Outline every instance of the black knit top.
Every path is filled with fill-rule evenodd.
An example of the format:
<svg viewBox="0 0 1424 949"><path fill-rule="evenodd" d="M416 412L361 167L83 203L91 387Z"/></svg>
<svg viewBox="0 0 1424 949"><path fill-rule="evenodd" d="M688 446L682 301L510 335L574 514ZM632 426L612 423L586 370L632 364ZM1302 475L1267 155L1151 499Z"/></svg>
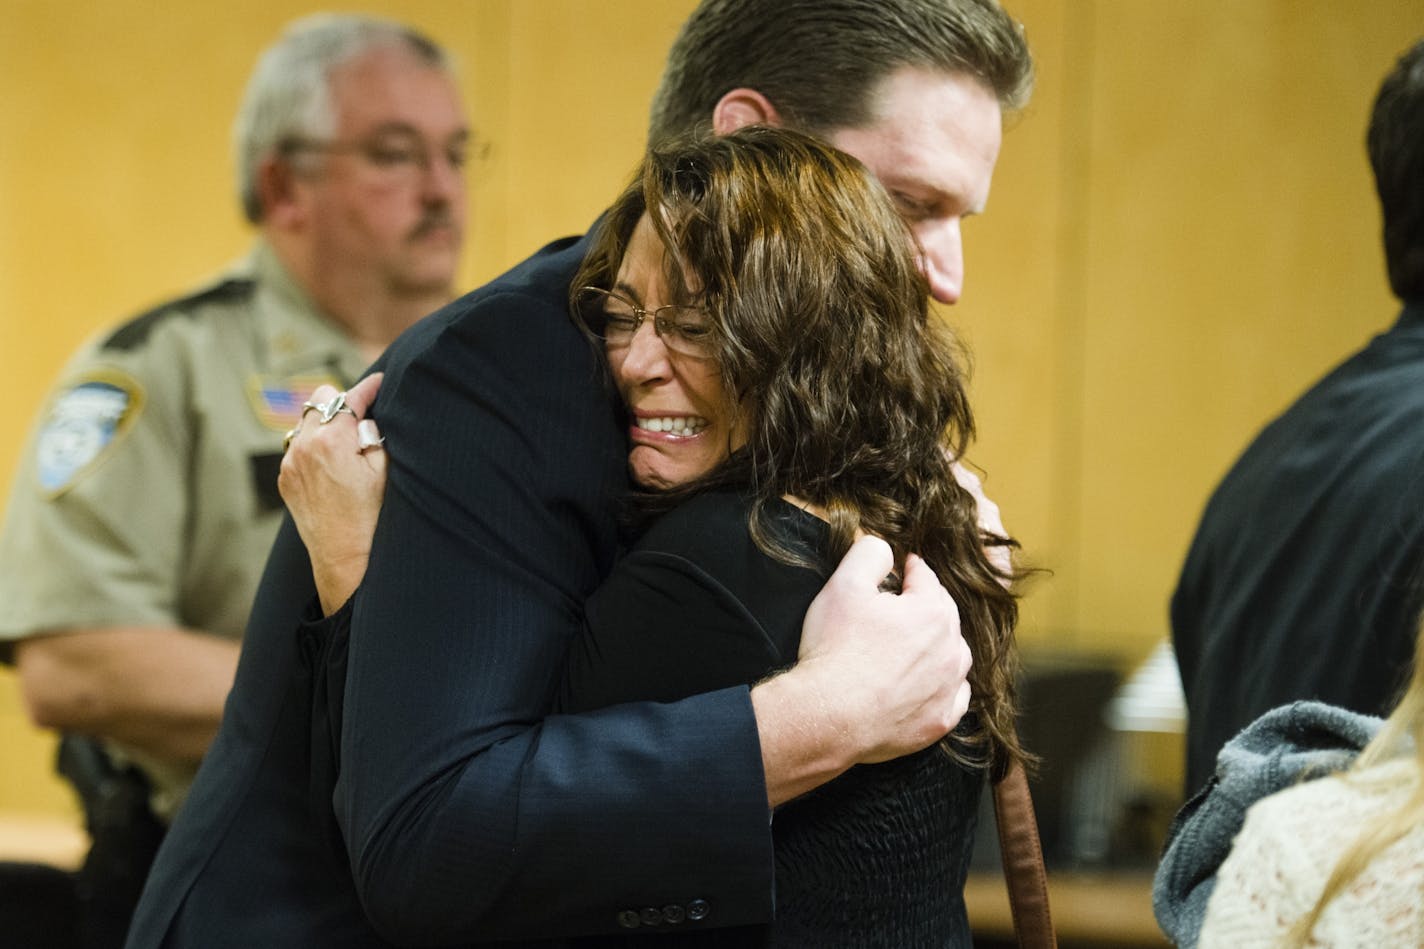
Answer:
<svg viewBox="0 0 1424 949"><path fill-rule="evenodd" d="M774 512L776 533L819 566L815 569L790 566L768 557L752 542L747 523L748 503L733 492L707 492L657 519L587 603L585 637L572 646L558 704L561 711L577 712L635 700L668 701L737 684L751 684L796 660L803 614L830 574L826 553L828 528L822 521L785 503ZM628 946L885 947L889 949L972 946L961 890L968 870L983 775L956 766L938 746L882 765L860 766L775 811L776 920L770 927L628 937ZM599 939L579 945L623 945L622 940Z"/></svg>

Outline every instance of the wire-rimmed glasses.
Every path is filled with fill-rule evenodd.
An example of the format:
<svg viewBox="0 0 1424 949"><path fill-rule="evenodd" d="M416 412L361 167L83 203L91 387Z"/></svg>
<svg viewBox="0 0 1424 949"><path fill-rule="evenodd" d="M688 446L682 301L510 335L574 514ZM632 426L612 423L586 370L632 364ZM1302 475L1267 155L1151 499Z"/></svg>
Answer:
<svg viewBox="0 0 1424 949"><path fill-rule="evenodd" d="M575 304L586 326L611 349L628 347L643 322L651 318L656 333L671 351L694 358L708 358L714 355L715 329L702 306L683 304L666 305L649 310L617 292L587 286L579 289L575 298Z"/></svg>

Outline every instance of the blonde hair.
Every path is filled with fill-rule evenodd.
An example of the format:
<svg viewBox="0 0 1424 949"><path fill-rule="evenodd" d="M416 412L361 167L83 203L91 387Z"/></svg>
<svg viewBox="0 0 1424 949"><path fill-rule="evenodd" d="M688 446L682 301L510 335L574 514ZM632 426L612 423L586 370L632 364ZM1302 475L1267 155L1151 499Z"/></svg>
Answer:
<svg viewBox="0 0 1424 949"><path fill-rule="evenodd" d="M1292 926L1285 940L1286 947L1302 947L1307 945L1311 933L1327 906L1338 896L1386 849L1424 822L1424 731L1424 625L1416 643L1412 677L1399 703L1376 736L1360 754L1349 770L1336 779L1378 785L1384 780L1377 773L1369 773L1374 766L1396 758L1412 757L1415 767L1397 780L1399 787L1412 780L1413 792L1401 807L1367 823L1353 843L1339 858L1316 904Z"/></svg>

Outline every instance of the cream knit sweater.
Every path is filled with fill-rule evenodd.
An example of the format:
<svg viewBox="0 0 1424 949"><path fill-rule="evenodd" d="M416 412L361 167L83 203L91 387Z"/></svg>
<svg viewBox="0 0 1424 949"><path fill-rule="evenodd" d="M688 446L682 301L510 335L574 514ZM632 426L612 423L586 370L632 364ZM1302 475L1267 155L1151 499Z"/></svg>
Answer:
<svg viewBox="0 0 1424 949"><path fill-rule="evenodd" d="M1220 869L1202 928L1199 949L1277 948L1293 923L1312 909L1340 856L1353 844L1362 826L1384 813L1402 806L1419 775L1413 759L1389 761L1360 774L1323 778L1276 793L1251 807L1230 854ZM1370 866L1327 906L1306 944L1313 947L1424 947L1424 826L1418 826L1377 856Z"/></svg>

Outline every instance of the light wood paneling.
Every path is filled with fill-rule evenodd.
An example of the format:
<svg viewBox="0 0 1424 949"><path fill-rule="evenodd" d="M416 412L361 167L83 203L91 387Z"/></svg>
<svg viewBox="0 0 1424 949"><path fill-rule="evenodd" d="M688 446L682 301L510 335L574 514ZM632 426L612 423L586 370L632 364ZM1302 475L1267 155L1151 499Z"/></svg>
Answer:
<svg viewBox="0 0 1424 949"><path fill-rule="evenodd" d="M966 301L946 314L974 349L980 440L973 454L1031 560L1052 570L1025 602L1023 636L1029 643L1142 655L1166 632L1166 600L1206 494L1254 431L1322 371L1392 320L1362 139L1371 95L1390 62L1421 30L1417 0L1203 0L1185 5L1131 0L1018 0L1009 5L1025 23L1039 63L1038 93L1007 134L987 216L968 224ZM285 22L318 6L294 0L259 0L238 6L151 2L0 0L0 342L7 374L0 428L0 490L8 484L26 429L64 358L90 333L196 282L244 250L250 239L231 194L230 121L255 56ZM668 44L693 0L393 0L352 4L424 26L456 53L473 122L494 148L471 175L471 234L461 278L468 287L493 276L548 239L582 230L628 177L641 149L647 106ZM0 677L0 808L72 808L61 787L48 777L50 746L25 727L8 673Z"/></svg>

